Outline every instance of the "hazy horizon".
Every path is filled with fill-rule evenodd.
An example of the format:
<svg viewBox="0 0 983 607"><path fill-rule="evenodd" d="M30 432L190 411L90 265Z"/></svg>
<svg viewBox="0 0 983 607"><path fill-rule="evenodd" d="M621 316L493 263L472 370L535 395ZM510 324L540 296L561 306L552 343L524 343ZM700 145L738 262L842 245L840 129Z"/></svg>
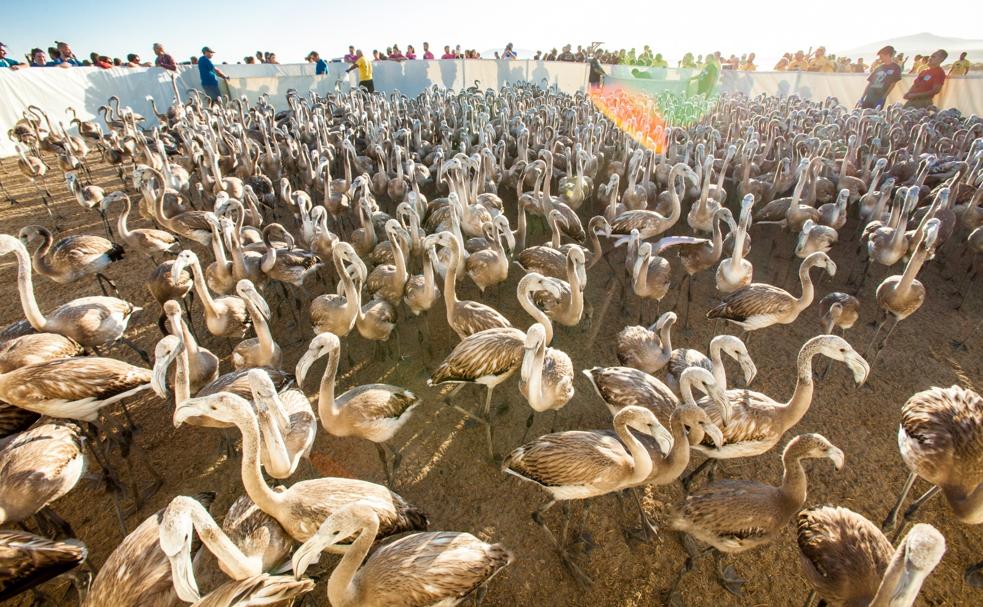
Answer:
<svg viewBox="0 0 983 607"><path fill-rule="evenodd" d="M602 41L605 48L638 48L648 44L673 64L686 52L702 54L719 50L726 55L755 52L760 59L769 59L785 52L824 45L831 50L853 48L878 40L930 31L939 36L973 39L983 38L980 4L962 0L946 3L943 14L949 18L928 24L923 10L890 10L882 5L834 2L807 16L809 27L803 29L800 16L789 15L789 3L769 0L753 5L707 2L694 14L689 5L630 7L620 13L605 4L606 13L598 14L597 5L583 2L535 3L501 0L485 11L442 0L415 6L382 0L372 3L329 6L315 0L289 0L276 7L258 0L241 0L233 10L221 4L173 0L162 5L139 5L113 0L92 4L52 0L45 3L43 19L33 5L16 3L3 10L6 28L0 29L0 40L8 45L11 57L20 58L33 47L47 48L56 40L67 40L82 59L93 51L122 58L134 51L145 61L152 60L151 43L160 41L179 62L199 54L201 46L208 45L217 51L216 61L234 63L259 50L276 52L280 63L299 63L310 50L318 50L325 59L343 55L350 43L368 52L396 43L404 50L412 43L420 54L425 39L438 57L445 44L481 50L500 49L508 42L530 51ZM474 16L486 23L495 18L507 27L461 27Z"/></svg>

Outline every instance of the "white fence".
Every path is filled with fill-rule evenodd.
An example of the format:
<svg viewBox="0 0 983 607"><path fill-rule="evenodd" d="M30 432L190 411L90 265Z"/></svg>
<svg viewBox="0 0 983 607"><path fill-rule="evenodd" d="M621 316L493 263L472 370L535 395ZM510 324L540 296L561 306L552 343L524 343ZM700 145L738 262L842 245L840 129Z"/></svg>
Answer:
<svg viewBox="0 0 983 607"><path fill-rule="evenodd" d="M170 104L172 97L169 73L157 68L66 68L0 70L0 127L6 134L28 105L37 105L54 120L68 121L66 107L73 107L83 121L97 117L98 109L113 95L145 117L149 126L157 123L146 96L153 96L162 110ZM587 65L578 63L494 60L377 62L374 67L374 82L378 91L399 91L412 97L431 86L459 89L477 84L481 89L498 87L506 83L524 81L555 86L566 92L583 91L587 85ZM342 91L358 83L354 72L345 75L347 64L329 63L329 71L316 77L313 64L287 65L219 65L230 78L227 84L231 94L255 101L260 95L267 94L274 105L282 109L286 90L329 92L341 81ZM835 95L843 104L852 105L860 96L866 83L865 74L781 72L738 72L723 70L719 86L722 92L766 93L782 95L795 94L813 100ZM948 79L936 103L944 107L956 107L964 113L983 115L983 76ZM639 68L651 74L652 80L632 79L633 66L605 66L613 80L620 79L641 87L686 90L685 80L695 73L689 70ZM192 66L180 66L178 85L180 93L199 86L198 70ZM894 90L889 101L898 101L913 81L907 76ZM5 136L0 142L0 157L15 153L13 142Z"/></svg>

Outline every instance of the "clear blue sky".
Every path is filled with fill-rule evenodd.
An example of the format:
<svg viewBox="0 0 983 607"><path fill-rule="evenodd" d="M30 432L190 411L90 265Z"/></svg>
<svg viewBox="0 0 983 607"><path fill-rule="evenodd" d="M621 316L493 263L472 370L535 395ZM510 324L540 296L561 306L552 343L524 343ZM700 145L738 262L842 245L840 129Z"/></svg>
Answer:
<svg viewBox="0 0 983 607"><path fill-rule="evenodd" d="M609 47L640 47L647 43L673 61L688 49L700 54L717 49L727 54L754 51L761 57L771 57L784 51L824 44L832 50L849 48L888 37L928 31L945 36L983 39L983 3L966 0L949 0L914 10L902 4L828 0L810 3L769 0L754 2L631 2L496 0L488 2L425 0L410 3L387 0L332 2L309 0L243 0L232 4L202 0L123 1L50 0L38 5L23 1L7 0L1 15L0 40L10 45L11 56L20 58L34 46L45 48L57 39L70 42L78 55L86 58L91 51L118 57L137 51L145 61L152 58L151 43L160 40L179 61L186 60L206 44L217 50L217 60L233 63L258 50L273 50L281 62L300 62L312 48L328 58L340 56L351 43L368 51L398 43L403 50L408 42L418 47L427 39L435 51L448 44L485 51L502 47L511 40L520 49L544 49L568 42L585 45L596 39ZM930 16L932 5L941 9L938 19Z"/></svg>

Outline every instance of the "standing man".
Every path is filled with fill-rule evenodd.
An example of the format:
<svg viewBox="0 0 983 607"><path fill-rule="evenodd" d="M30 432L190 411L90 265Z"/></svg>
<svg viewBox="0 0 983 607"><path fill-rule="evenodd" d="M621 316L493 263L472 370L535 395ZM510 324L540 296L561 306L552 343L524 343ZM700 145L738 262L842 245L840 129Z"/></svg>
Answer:
<svg viewBox="0 0 983 607"><path fill-rule="evenodd" d="M719 59L716 54L708 54L704 65L700 73L689 79L697 81L697 94L708 96L715 90L721 67L720 66Z"/></svg>
<svg viewBox="0 0 983 607"><path fill-rule="evenodd" d="M506 46L503 55L502 53L502 58L506 59L513 60L517 59L517 53L513 49L513 45L510 41Z"/></svg>
<svg viewBox="0 0 983 607"><path fill-rule="evenodd" d="M894 59L895 49L890 45L878 50L877 68L873 70L868 78L868 84L859 102L860 108L880 108L884 106L887 97L894 86L901 78L901 68Z"/></svg>
<svg viewBox="0 0 983 607"><path fill-rule="evenodd" d="M944 83L946 76L941 66L948 55L946 51L941 49L936 51L928 58L926 67L917 76L912 86L904 96L907 101L904 107L923 108L931 106L934 98L940 91Z"/></svg>
<svg viewBox="0 0 983 607"><path fill-rule="evenodd" d="M17 61L8 57L8 47L4 43L0 42L0 68L9 68L13 70L16 70L23 66Z"/></svg>
<svg viewBox="0 0 983 607"><path fill-rule="evenodd" d="M365 87L369 94L374 93L373 70L372 63L366 59L361 48L356 53L356 61L346 70L346 74L358 68L359 84L360 87Z"/></svg>
<svg viewBox="0 0 983 607"><path fill-rule="evenodd" d="M422 58L425 60L434 60L434 55L430 50L428 42L423 42L423 54Z"/></svg>
<svg viewBox="0 0 983 607"><path fill-rule="evenodd" d="M353 64L357 61L357 57L354 46L348 46L348 53L344 55L343 61L346 63Z"/></svg>
<svg viewBox="0 0 983 607"><path fill-rule="evenodd" d="M168 54L166 52L162 44L158 42L153 44L153 51L156 56L155 63L156 66L170 71L177 71L177 67L173 58Z"/></svg>
<svg viewBox="0 0 983 607"><path fill-rule="evenodd" d="M228 81L227 76L214 66L212 59L214 52L210 47L206 46L202 48L202 55L197 61L202 87L207 96L214 101L218 100L221 94L218 84L218 77Z"/></svg>
<svg viewBox="0 0 983 607"><path fill-rule="evenodd" d="M967 57L967 52L962 52L959 57L959 59L950 66L948 74L949 77L957 76L964 76L968 74L971 64Z"/></svg>
<svg viewBox="0 0 983 607"><path fill-rule="evenodd" d="M327 62L320 58L318 51L311 51L307 57L307 61L315 64L315 71L316 75L324 75L327 71Z"/></svg>

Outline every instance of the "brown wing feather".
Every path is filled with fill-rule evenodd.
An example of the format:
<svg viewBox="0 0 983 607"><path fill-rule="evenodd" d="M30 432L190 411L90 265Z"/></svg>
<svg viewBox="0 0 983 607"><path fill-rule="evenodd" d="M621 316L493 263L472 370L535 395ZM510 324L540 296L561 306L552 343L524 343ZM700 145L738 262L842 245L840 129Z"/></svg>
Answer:
<svg viewBox="0 0 983 607"><path fill-rule="evenodd" d="M741 389L729 389L726 393L731 405L731 417L727 424L723 423L719 406L708 397L698 399L697 404L707 412L712 422L720 428L724 437L724 444L755 441L778 441L784 432L778 422L777 409L783 406L762 393ZM708 447L713 447L712 441L707 436L702 443Z"/></svg>
<svg viewBox="0 0 983 607"><path fill-rule="evenodd" d="M782 517L783 512L774 506L781 497L780 490L772 486L745 480L723 480L715 482L701 490L689 495L673 515L671 523L673 528L687 532L705 540L710 536L724 540L757 543L766 541L789 521Z"/></svg>
<svg viewBox="0 0 983 607"><path fill-rule="evenodd" d="M445 382L456 381L473 382L482 377L493 375L497 376L513 372L521 362L524 353L525 333L515 328L492 328L470 335L461 341L433 373L428 381L428 385L438 385Z"/></svg>
<svg viewBox="0 0 983 607"><path fill-rule="evenodd" d="M908 438L909 449L903 453L920 475L931 483L948 484L954 481L959 484L974 487L983 481L983 397L973 391L957 386L946 388L934 387L915 394L907 401L902 410L901 428Z"/></svg>
<svg viewBox="0 0 983 607"><path fill-rule="evenodd" d="M386 605L392 607L413 607L421 605L435 605L446 599L463 599L486 582L512 561L512 554L501 545L484 543L470 534L444 531L414 534L379 548L356 575L355 584L362 584L359 602L372 605Z"/></svg>
<svg viewBox="0 0 983 607"><path fill-rule="evenodd" d="M503 462L503 469L547 487L578 486L590 486L602 481L604 477L632 466L632 456L612 432L569 431L545 435L512 451Z"/></svg>
<svg viewBox="0 0 983 607"><path fill-rule="evenodd" d="M228 581L194 603L191 607L222 607L246 605L286 605L291 604L292 599L313 590L315 584L313 580L306 578L297 581L292 575L282 576L274 576L265 573L242 580Z"/></svg>
<svg viewBox="0 0 983 607"><path fill-rule="evenodd" d="M734 292L723 299L722 303L707 312L707 319L720 318L738 321L743 321L753 316L771 314L785 310L797 300L785 290L763 283L753 283Z"/></svg>
<svg viewBox="0 0 983 607"><path fill-rule="evenodd" d="M82 357L57 360L21 368L4 375L4 399L11 404L27 407L37 403L52 400L74 401L89 398L102 400L151 382L151 370L135 366L112 358Z"/></svg>
<svg viewBox="0 0 983 607"><path fill-rule="evenodd" d="M797 524L797 542L804 573L823 598L836 604L842 604L851 599L867 602L876 594L883 574L893 555L893 548L882 532L866 518L846 508L826 506L804 510L799 513Z"/></svg>
<svg viewBox="0 0 983 607"><path fill-rule="evenodd" d="M458 302L453 316L453 327L458 336L462 338L488 329L512 327L510 321L494 308L478 302L466 300Z"/></svg>
<svg viewBox="0 0 983 607"><path fill-rule="evenodd" d="M2 439L25 430L40 418L39 414L34 412L1 402L0 403L0 439Z"/></svg>
<svg viewBox="0 0 983 607"><path fill-rule="evenodd" d="M16 338L0 346L0 373L5 373L17 368L57 359L77 356L83 353L83 347L70 337L52 333L35 333Z"/></svg>
<svg viewBox="0 0 983 607"><path fill-rule="evenodd" d="M87 548L78 542L63 542L51 540L24 532L3 529L0 533L0 601L8 599L27 589L38 585L81 564L87 556Z"/></svg>
<svg viewBox="0 0 983 607"><path fill-rule="evenodd" d="M631 405L645 407L651 410L662 423L668 427L670 415L679 403L678 399L666 385L645 372L629 367L596 367L586 371L591 377L595 386L601 397L608 406L618 409Z"/></svg>
<svg viewBox="0 0 983 607"><path fill-rule="evenodd" d="M561 279L566 279L566 256L558 250L545 246L533 246L525 249L516 256L517 263L528 272L536 272L546 276Z"/></svg>
<svg viewBox="0 0 983 607"><path fill-rule="evenodd" d="M206 396L220 392L230 392L251 401L253 397L249 386L248 377L249 367L231 372L221 376L201 389L195 396ZM269 375L278 392L285 390L293 385L295 377L286 371L269 367L259 367Z"/></svg>

